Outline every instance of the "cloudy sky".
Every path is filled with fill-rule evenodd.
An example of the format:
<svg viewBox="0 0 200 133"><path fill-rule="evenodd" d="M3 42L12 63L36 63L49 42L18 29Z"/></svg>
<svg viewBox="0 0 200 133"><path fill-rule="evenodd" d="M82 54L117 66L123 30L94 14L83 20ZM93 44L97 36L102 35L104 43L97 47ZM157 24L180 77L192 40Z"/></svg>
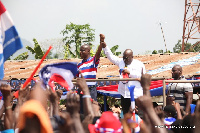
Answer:
<svg viewBox="0 0 200 133"><path fill-rule="evenodd" d="M60 32L64 29L66 24L72 22L76 24L84 24L89 23L93 29L95 29L95 39L94 45L98 45L99 39L99 34L101 33L105 34L107 45L112 46L119 45L119 51L123 51L128 48L130 48L134 51L134 55L143 54L148 50L154 50L165 49L162 33L158 22L161 21L163 28L167 46L167 49L171 50L177 42L181 38L183 30L184 5L185 1L182 0L1 0L10 14L19 33L20 37L31 42L34 37L39 41L43 41L47 39L62 38Z"/></svg>

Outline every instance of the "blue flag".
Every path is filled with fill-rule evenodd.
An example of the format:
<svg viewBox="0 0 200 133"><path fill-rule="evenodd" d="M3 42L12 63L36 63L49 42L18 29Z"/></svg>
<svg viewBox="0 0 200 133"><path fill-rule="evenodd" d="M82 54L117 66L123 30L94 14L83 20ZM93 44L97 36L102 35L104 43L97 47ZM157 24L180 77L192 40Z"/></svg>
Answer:
<svg viewBox="0 0 200 133"><path fill-rule="evenodd" d="M12 55L18 50L22 48L23 46L16 30L12 20L8 12L5 8L1 1L0 2L0 80L2 80L4 76L4 62Z"/></svg>

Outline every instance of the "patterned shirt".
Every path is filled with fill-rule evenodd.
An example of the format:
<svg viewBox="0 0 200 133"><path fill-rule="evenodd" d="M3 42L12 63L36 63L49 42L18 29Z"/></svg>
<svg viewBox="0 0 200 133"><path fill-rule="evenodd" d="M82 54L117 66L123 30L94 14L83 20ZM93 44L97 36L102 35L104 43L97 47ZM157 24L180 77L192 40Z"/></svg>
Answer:
<svg viewBox="0 0 200 133"><path fill-rule="evenodd" d="M96 60L95 55L94 57L90 57L86 60L83 59L78 65L78 68L81 72L85 79L96 79L97 68L99 63L99 60ZM96 85L96 82L87 82L87 85Z"/></svg>
<svg viewBox="0 0 200 133"><path fill-rule="evenodd" d="M186 98L185 93L188 92L193 92L193 88L191 83L170 83L168 86L168 88L169 94L175 96L175 102L179 103L182 108L185 109L186 105ZM185 78L181 78L180 80L186 80Z"/></svg>

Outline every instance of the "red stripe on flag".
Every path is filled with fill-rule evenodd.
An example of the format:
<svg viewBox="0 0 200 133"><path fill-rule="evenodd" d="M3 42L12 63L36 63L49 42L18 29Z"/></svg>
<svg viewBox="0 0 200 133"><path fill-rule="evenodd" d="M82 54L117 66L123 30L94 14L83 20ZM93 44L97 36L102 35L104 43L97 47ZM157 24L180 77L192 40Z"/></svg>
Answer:
<svg viewBox="0 0 200 133"><path fill-rule="evenodd" d="M6 10L4 6L0 0L0 15L4 13Z"/></svg>
<svg viewBox="0 0 200 133"><path fill-rule="evenodd" d="M51 84L52 81L56 82L65 88L67 88L65 89L69 91L69 87L70 88L67 82L66 80L65 82L65 80L61 75L54 73L51 77L49 81Z"/></svg>

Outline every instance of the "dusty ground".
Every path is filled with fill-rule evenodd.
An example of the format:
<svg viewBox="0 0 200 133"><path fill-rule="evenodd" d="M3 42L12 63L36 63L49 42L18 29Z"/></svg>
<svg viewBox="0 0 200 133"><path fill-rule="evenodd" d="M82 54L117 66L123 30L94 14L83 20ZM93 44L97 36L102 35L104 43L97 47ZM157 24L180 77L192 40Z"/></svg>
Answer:
<svg viewBox="0 0 200 133"><path fill-rule="evenodd" d="M179 54L173 53L171 54L166 54L162 55L158 54L154 55L146 55L134 56L134 58L139 60L143 62L145 65L147 71L155 69L168 64L172 62L188 58L196 55L200 53L181 53ZM21 79L22 78L27 78L30 76L34 69L40 61L41 60L31 60L19 61L9 60L11 61L6 61L4 66L5 68L5 73L4 80L7 80L13 78ZM106 76L111 75L119 75L119 70L117 66L113 64L106 58L100 58L100 63L98 67L97 78L106 78ZM187 76L187 75L191 75L196 74L197 71L200 71L200 59L196 64L183 67L183 74ZM36 73L35 76L37 76L40 69L47 64L52 63L68 61L73 62L79 62L82 60L78 59L63 60L55 59L56 60L50 59L52 60L45 60L39 69ZM151 76L155 77L171 77L171 75L170 71L166 71L161 73L153 75Z"/></svg>

